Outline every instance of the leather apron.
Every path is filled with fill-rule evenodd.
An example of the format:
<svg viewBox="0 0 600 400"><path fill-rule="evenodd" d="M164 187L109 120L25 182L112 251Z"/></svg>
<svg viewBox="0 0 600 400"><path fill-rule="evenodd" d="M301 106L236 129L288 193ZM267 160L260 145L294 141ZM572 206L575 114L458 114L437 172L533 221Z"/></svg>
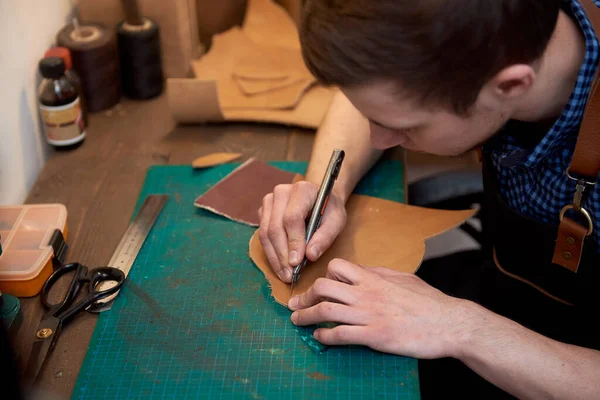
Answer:
<svg viewBox="0 0 600 400"><path fill-rule="evenodd" d="M565 173L573 181L574 191L572 204L565 204L559 216L561 223L557 226L541 223L516 212L505 203L499 193L490 156L485 152L481 152L485 198L481 214L486 242L483 251L465 251L425 261L417 273L424 280L449 295L471 300L532 330L560 342L600 350L600 327L596 321L600 304L600 252L590 233L594 229L600 229L600 221L594 221L585 208L586 193L594 189L600 173L600 93L597 72L587 103L571 164ZM423 398L471 398L504 399L513 397L486 381L456 359L444 358L436 360L419 360L419 371ZM590 0L580 0L596 32L600 35L600 9Z"/></svg>
<svg viewBox="0 0 600 400"><path fill-rule="evenodd" d="M586 209L586 198L590 191L594 190L600 174L600 92L599 87L600 67L596 73L588 98L571 163L564 173L573 184L573 203L565 204L558 217L561 223L557 226L542 223L515 212L504 202L499 194L490 156L485 152L481 152L483 169L485 200L483 216L484 235L491 246L491 257L493 264L502 274L530 287L552 300L546 306L552 311L549 317L544 316L547 312L530 310L534 315L523 317L525 324L543 333L550 331L555 339L593 348L600 349L600 334L591 335L586 321L600 309L600 250L591 235L595 229L600 229L599 223ZM600 9L590 0L580 0L581 4L597 32L600 32ZM560 328L548 329L548 324L559 323ZM523 301L512 304L511 308L521 307ZM571 320L580 315L581 321ZM574 332L582 329L586 332Z"/></svg>

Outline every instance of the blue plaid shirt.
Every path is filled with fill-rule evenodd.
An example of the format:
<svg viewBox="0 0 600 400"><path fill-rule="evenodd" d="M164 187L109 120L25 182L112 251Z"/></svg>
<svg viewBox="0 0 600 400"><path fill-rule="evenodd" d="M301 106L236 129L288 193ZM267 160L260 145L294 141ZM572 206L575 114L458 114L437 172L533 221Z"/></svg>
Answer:
<svg viewBox="0 0 600 400"><path fill-rule="evenodd" d="M498 180L500 194L508 205L516 211L541 222L558 225L560 211L565 205L572 204L576 186L576 182L568 178L565 173L570 164L587 99L598 63L600 48L592 26L579 3L575 0L565 0L563 4L571 13L583 32L586 43L586 54L573 92L561 115L538 143L532 146L526 144L518 137L523 135L511 135L509 129L484 146L484 152L489 152ZM591 188L584 206L590 213L594 222L594 233L591 238L600 246L600 183ZM600 0L593 1L600 7Z"/></svg>

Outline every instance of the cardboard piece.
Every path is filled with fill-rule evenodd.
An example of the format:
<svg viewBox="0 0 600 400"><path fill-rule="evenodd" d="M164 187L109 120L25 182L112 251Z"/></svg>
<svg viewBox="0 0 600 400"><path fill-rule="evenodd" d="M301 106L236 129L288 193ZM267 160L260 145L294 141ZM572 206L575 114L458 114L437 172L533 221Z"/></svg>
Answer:
<svg viewBox="0 0 600 400"><path fill-rule="evenodd" d="M169 79L166 89L168 104L171 110L173 118L180 123L192 123L200 121L211 121L216 122L225 120L223 113L219 106L219 101L217 93L217 85L216 81L208 81L188 79Z"/></svg>
<svg viewBox="0 0 600 400"><path fill-rule="evenodd" d="M196 0L197 18L198 28L201 42L208 48L210 47L213 35L223 32L235 26L241 26L244 20L247 0Z"/></svg>
<svg viewBox="0 0 600 400"><path fill-rule="evenodd" d="M192 168L206 168L228 163L237 159L243 155L240 153L227 153L224 152L220 153L214 153L203 156L195 159L192 163Z"/></svg>
<svg viewBox="0 0 600 400"><path fill-rule="evenodd" d="M194 123L224 121L242 121L271 122L317 129L325 117L337 88L326 88L319 85L307 69L301 57L295 23L283 8L269 0L249 0L246 18L242 29L235 27L214 36L211 48L203 57L191 62L195 78L184 80L167 80L168 103L175 121L179 123Z"/></svg>
<svg viewBox="0 0 600 400"><path fill-rule="evenodd" d="M293 295L304 293L318 278L326 276L327 266L332 259L339 258L361 265L372 267L387 267L398 271L412 273L416 272L422 262L425 252L425 240L459 226L475 214L476 210L451 211L422 208L363 195L352 195L347 204L348 218L346 228L336 240L333 245L317 262L309 264L305 267L299 280L295 285ZM263 273L270 284L273 297L278 303L286 306L290 298L290 285L279 280L272 270L259 239L257 230L251 238L249 244L250 258Z"/></svg>
<svg viewBox="0 0 600 400"><path fill-rule="evenodd" d="M273 191L274 186L283 183L293 183L296 174L272 167L262 161L252 158L234 170L205 193L195 200L194 205L230 219L251 226L259 226L260 221L258 215L258 211L265 196Z"/></svg>
<svg viewBox="0 0 600 400"><path fill-rule="evenodd" d="M142 14L151 19L159 25L162 58L164 75L168 78L183 78L190 76L190 61L197 58L204 52L204 47L200 42L196 6L196 0L174 0L166 2L162 0L137 0ZM77 5L80 22L85 23L101 22L110 27L114 27L125 18L121 0L77 0Z"/></svg>

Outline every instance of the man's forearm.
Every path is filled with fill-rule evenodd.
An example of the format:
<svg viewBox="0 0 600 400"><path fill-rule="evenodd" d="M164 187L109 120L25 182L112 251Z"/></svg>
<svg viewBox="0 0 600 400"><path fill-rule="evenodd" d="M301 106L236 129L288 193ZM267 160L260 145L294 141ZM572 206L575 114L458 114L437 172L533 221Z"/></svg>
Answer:
<svg viewBox="0 0 600 400"><path fill-rule="evenodd" d="M458 358L477 373L492 383L519 398L530 398L534 399L551 398L589 399L597 397L600 392L600 352L555 341L527 329L513 321L497 315L477 305L469 303L469 320L474 321L473 328L468 329L459 351Z"/></svg>
<svg viewBox="0 0 600 400"><path fill-rule="evenodd" d="M346 201L361 178L373 165L383 152L375 149L370 144L370 134L369 123L340 91L335 97L328 113L316 136L305 179L318 185L321 181L329 161L333 148L345 149L346 157L335 188L342 197Z"/></svg>

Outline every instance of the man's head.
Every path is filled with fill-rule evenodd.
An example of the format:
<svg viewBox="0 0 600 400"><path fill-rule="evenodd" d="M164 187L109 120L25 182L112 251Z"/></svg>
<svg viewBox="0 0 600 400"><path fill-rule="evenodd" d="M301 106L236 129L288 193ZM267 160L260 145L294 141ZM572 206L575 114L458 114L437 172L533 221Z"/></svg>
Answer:
<svg viewBox="0 0 600 400"><path fill-rule="evenodd" d="M465 151L489 137L510 115L510 101L528 91L535 79L536 62L543 54L555 30L560 0L305 0L300 36L304 58L309 69L323 84L339 86L354 105L371 120L373 142L378 147L401 145L439 154L453 154ZM437 131L455 129L447 137L433 136L421 143L411 143L419 130L430 128ZM403 127L415 129L403 132Z"/></svg>

